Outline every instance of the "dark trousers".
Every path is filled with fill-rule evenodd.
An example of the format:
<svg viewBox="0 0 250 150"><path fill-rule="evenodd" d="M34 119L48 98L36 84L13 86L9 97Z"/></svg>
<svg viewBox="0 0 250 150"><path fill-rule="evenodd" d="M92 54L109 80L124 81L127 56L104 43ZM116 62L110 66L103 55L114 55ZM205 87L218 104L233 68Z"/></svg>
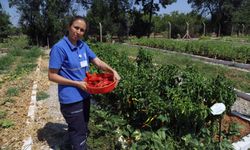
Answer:
<svg viewBox="0 0 250 150"><path fill-rule="evenodd" d="M86 141L87 143L88 127L89 118L90 104L90 98L89 98L82 101L71 104L60 104L60 108L63 115L68 125L68 131L71 145L72 145L73 150L86 150L87 148Z"/></svg>

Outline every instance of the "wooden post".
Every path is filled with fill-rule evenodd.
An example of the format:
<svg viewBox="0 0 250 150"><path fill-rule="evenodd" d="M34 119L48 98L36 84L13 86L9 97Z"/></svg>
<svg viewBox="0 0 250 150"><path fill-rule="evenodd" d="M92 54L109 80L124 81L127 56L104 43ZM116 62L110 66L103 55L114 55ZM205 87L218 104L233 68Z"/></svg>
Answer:
<svg viewBox="0 0 250 150"><path fill-rule="evenodd" d="M206 25L203 20L202 24L203 22L203 36L206 36Z"/></svg>
<svg viewBox="0 0 250 150"><path fill-rule="evenodd" d="M186 33L183 37L184 40L186 37L186 39L190 39L191 38L189 34L189 24L190 23L186 22L186 27L187 25L186 29Z"/></svg>
<svg viewBox="0 0 250 150"><path fill-rule="evenodd" d="M231 33L231 37L233 34L234 30L234 26L232 24Z"/></svg>
<svg viewBox="0 0 250 150"><path fill-rule="evenodd" d="M245 29L245 25L243 23L242 25L242 35L244 36Z"/></svg>
<svg viewBox="0 0 250 150"><path fill-rule="evenodd" d="M218 36L219 38L221 34L221 23L219 23Z"/></svg>
<svg viewBox="0 0 250 150"><path fill-rule="evenodd" d="M102 42L102 25L103 24L99 23L100 29L100 42Z"/></svg>
<svg viewBox="0 0 250 150"><path fill-rule="evenodd" d="M169 33L168 38L171 39L171 24L172 23L168 22L169 28Z"/></svg>

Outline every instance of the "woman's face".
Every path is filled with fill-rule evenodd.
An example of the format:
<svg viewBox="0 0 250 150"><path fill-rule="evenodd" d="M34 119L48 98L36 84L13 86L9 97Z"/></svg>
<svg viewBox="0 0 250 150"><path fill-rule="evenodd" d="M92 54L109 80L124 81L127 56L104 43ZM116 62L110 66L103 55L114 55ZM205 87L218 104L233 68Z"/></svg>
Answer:
<svg viewBox="0 0 250 150"><path fill-rule="evenodd" d="M80 19L76 20L72 23L72 25L68 27L69 34L68 35L69 40L75 45L78 40L82 38L86 30L86 25L85 21L84 21Z"/></svg>

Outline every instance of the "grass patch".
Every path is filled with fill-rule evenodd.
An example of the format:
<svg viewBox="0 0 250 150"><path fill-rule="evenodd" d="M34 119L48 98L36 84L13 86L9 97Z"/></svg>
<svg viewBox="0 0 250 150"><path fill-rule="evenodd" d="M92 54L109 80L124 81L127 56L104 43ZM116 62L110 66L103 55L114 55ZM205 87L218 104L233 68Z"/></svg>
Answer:
<svg viewBox="0 0 250 150"><path fill-rule="evenodd" d="M7 113L6 111L1 110L0 113L0 119L2 119L6 117Z"/></svg>
<svg viewBox="0 0 250 150"><path fill-rule="evenodd" d="M11 55L8 55L0 57L0 71L1 69L0 74L3 73L4 70L6 70L10 69L11 64L13 64L14 58L16 58Z"/></svg>
<svg viewBox="0 0 250 150"><path fill-rule="evenodd" d="M11 87L7 89L9 90L6 91L6 94L8 97L17 96L19 95L19 88L15 87Z"/></svg>
<svg viewBox="0 0 250 150"><path fill-rule="evenodd" d="M8 119L1 119L0 122L0 127L5 128L9 128L14 125L13 121Z"/></svg>
<svg viewBox="0 0 250 150"><path fill-rule="evenodd" d="M15 36L8 39L3 43L0 43L0 46L6 47L6 48L10 49L7 55L5 56L0 57L0 74L10 75L9 76L11 77L7 80L3 82L5 82L9 80L13 80L22 76L23 75L27 74L31 71L37 66L36 62L38 57L43 54L41 48L34 46L36 47L30 47L29 48L27 40L28 41L26 36Z"/></svg>
<svg viewBox="0 0 250 150"><path fill-rule="evenodd" d="M49 97L49 93L48 95L47 93L43 91L39 91L37 94L37 99L38 101L46 99Z"/></svg>
<svg viewBox="0 0 250 150"><path fill-rule="evenodd" d="M1 105L5 105L7 103L14 103L16 101L12 98L10 97L6 97L8 98L5 98L1 104Z"/></svg>

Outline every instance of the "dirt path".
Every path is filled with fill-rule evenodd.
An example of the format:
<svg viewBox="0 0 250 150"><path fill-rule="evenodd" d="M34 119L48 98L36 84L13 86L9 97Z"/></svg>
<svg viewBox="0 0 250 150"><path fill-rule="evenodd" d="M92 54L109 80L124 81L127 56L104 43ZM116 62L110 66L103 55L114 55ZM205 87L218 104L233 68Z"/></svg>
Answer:
<svg viewBox="0 0 250 150"><path fill-rule="evenodd" d="M40 81L38 81L38 91L42 91L46 92L49 96L48 98L43 100L37 101L37 107L35 117L36 118L33 125L33 133L32 131L33 144L32 149L35 150L43 150L58 149L60 145L62 145L67 139L67 126L62 115L61 116L60 110L57 93L57 84L49 81L47 77L48 58L48 54L49 50L48 50L44 53L47 55L43 57L43 58L41 66L41 76L42 76Z"/></svg>
<svg viewBox="0 0 250 150"><path fill-rule="evenodd" d="M44 150L55 149L57 148L64 143L67 138L66 131L67 131L67 127L65 122L60 112L59 108L59 104L57 94L57 85L54 83L50 83L50 85L48 91L47 91L50 97L44 100L38 101L37 108L36 118L34 126L33 139L34 144L32 148L36 150L40 149Z"/></svg>

